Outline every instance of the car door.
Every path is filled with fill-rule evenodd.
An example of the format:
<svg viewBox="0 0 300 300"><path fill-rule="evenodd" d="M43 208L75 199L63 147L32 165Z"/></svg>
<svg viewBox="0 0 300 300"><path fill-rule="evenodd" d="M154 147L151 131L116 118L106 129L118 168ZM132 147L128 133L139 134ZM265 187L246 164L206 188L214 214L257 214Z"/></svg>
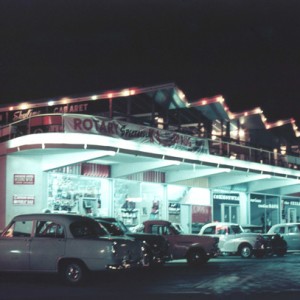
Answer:
<svg viewBox="0 0 300 300"><path fill-rule="evenodd" d="M296 224L292 224L287 226L287 231L285 237L286 240L288 245L288 250L300 250L300 234L299 225Z"/></svg>
<svg viewBox="0 0 300 300"><path fill-rule="evenodd" d="M33 225L33 221L15 221L4 231L0 239L0 270L15 271L25 271L30 269L29 263L30 259L30 248L32 229Z"/></svg>
<svg viewBox="0 0 300 300"><path fill-rule="evenodd" d="M65 252L65 243L66 245L65 232L64 228L62 225L52 221L37 221L35 224L35 229L34 236L32 239L30 247L31 256L30 259L30 266L31 270L42 271L55 271L57 267L57 263L60 257L64 256Z"/></svg>
<svg viewBox="0 0 300 300"><path fill-rule="evenodd" d="M282 236L285 240L286 241L288 246L288 250L292 250L291 244L292 245L291 237L293 237L288 234L288 225L287 227L284 223L283 225L276 225L273 229L272 228L270 233L278 234Z"/></svg>

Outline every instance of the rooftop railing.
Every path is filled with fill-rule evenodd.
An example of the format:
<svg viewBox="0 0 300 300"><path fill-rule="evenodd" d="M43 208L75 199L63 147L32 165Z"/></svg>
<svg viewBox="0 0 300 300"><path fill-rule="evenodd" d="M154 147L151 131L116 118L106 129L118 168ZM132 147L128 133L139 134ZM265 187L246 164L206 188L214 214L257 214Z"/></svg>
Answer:
<svg viewBox="0 0 300 300"><path fill-rule="evenodd" d="M208 154L220 156L228 158L265 164L287 168L291 169L300 170L300 159L299 155L292 155L286 154L284 155L278 152L265 149L252 147L231 141L231 142L222 141L221 139L216 140L199 138L199 140L207 140ZM48 114L46 115L38 115L15 122L0 128L0 142L4 142L24 135L53 132L65 132L64 119L64 114Z"/></svg>

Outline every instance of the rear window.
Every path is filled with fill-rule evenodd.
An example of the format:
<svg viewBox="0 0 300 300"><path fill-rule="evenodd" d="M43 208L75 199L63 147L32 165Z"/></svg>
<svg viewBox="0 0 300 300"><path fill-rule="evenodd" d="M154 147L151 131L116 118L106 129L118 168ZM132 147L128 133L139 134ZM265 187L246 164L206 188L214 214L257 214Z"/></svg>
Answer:
<svg viewBox="0 0 300 300"><path fill-rule="evenodd" d="M74 238L96 238L100 236L106 236L107 232L102 228L100 226L97 222L91 222L84 220L86 221L77 221L73 222L70 226L70 230Z"/></svg>
<svg viewBox="0 0 300 300"><path fill-rule="evenodd" d="M203 234L215 234L216 226L210 226L206 228L205 228L203 232Z"/></svg>
<svg viewBox="0 0 300 300"><path fill-rule="evenodd" d="M230 225L230 228L232 232L229 233L233 234L238 234L243 232L240 226L236 225L232 225L231 227Z"/></svg>

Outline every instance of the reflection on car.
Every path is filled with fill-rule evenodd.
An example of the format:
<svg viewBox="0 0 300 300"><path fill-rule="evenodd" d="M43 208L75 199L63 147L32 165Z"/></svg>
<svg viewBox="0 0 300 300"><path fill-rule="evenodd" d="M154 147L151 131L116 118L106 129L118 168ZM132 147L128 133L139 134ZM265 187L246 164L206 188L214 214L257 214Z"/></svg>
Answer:
<svg viewBox="0 0 300 300"><path fill-rule="evenodd" d="M140 266L143 258L141 243L132 239L124 237L111 237L107 235L107 231L100 227L98 223L91 218L77 215L57 214L30 214L16 216L3 231L0 238L0 271L29 272L45 272L58 273L66 283L77 285L86 279L89 271L100 271L110 269L122 269Z"/></svg>
<svg viewBox="0 0 300 300"><path fill-rule="evenodd" d="M274 225L269 229L268 234L278 234L284 238L284 239L287 243L288 251L291 250L291 251L300 250L300 223L284 223L282 224L278 224Z"/></svg>

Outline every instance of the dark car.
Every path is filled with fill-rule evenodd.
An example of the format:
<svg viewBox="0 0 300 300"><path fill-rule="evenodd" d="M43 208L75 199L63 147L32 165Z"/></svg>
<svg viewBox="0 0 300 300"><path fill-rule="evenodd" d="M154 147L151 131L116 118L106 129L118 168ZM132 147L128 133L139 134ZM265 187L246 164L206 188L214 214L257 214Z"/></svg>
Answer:
<svg viewBox="0 0 300 300"><path fill-rule="evenodd" d="M127 236L135 239L144 243L148 257L148 262L149 266L153 266L162 265L167 261L171 260L171 256L169 250L169 245L167 240L163 236L144 233L135 233L131 232L123 222L115 218L111 217L98 217L94 219L105 227L108 232L113 236Z"/></svg>
<svg viewBox="0 0 300 300"><path fill-rule="evenodd" d="M264 230L263 226L257 225L243 225L242 227L244 231L244 232L253 233L260 233L265 240L267 241L266 248L266 254L269 256L275 255L279 256L283 256L287 253L288 245L286 240L283 235L278 233L272 232L265 233Z"/></svg>
<svg viewBox="0 0 300 300"><path fill-rule="evenodd" d="M178 226L174 225L172 222L165 220L149 220L144 222L137 230L144 233L159 234L166 238L169 243L169 249L173 259L186 259L189 265L194 266L201 266L205 263L211 258L217 257L219 254L219 250L218 246L219 238L217 237L201 236L193 234L185 234L178 230Z"/></svg>

